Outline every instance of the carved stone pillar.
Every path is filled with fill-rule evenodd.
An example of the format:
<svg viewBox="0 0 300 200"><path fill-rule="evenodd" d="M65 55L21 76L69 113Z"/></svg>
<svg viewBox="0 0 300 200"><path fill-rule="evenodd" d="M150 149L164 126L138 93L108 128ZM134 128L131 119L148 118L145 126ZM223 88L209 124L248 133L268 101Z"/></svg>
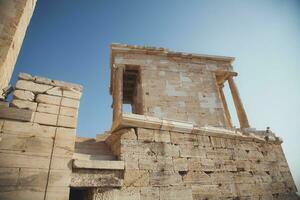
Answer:
<svg viewBox="0 0 300 200"><path fill-rule="evenodd" d="M232 128L232 123L230 114L226 100L223 90L224 85L219 85L219 91L221 99L223 105L225 118L226 122L228 128Z"/></svg>
<svg viewBox="0 0 300 200"><path fill-rule="evenodd" d="M229 86L230 88L234 103L237 113L238 119L240 124L240 128L248 128L250 127L249 124L245 110L239 95L238 89L237 88L231 75L228 79Z"/></svg>
<svg viewBox="0 0 300 200"><path fill-rule="evenodd" d="M123 95L123 70L124 70L123 66L118 65L114 70L115 70L113 78L113 121L114 121L120 117L122 113Z"/></svg>

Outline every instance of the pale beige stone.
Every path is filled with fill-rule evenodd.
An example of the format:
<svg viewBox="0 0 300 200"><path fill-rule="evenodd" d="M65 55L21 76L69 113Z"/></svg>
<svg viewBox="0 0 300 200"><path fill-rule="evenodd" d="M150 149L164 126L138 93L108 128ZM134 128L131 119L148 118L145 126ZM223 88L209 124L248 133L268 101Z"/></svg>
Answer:
<svg viewBox="0 0 300 200"><path fill-rule="evenodd" d="M19 169L17 168L0 168L0 186L10 186L17 185L18 178L19 174Z"/></svg>
<svg viewBox="0 0 300 200"><path fill-rule="evenodd" d="M74 117L76 118L78 114L78 110L75 108L65 107L61 106L60 109L60 110L59 114L62 115L73 117Z"/></svg>
<svg viewBox="0 0 300 200"><path fill-rule="evenodd" d="M9 133L10 134L4 133L3 133L2 137L2 141L0 144L0 150L20 151L33 153L37 152L42 155L49 156L51 153L53 144L53 140L52 138L42 137L35 135L33 138L32 135L19 135L17 136L13 134Z"/></svg>
<svg viewBox="0 0 300 200"><path fill-rule="evenodd" d="M154 140L155 142L159 142L170 143L171 139L170 140L170 135L169 131L154 131Z"/></svg>
<svg viewBox="0 0 300 200"><path fill-rule="evenodd" d="M79 107L79 101L77 100L63 97L62 100L61 105L66 107L77 108Z"/></svg>
<svg viewBox="0 0 300 200"><path fill-rule="evenodd" d="M180 149L180 157L193 157L206 158L206 149L203 148L199 146L185 145L179 145Z"/></svg>
<svg viewBox="0 0 300 200"><path fill-rule="evenodd" d="M108 161L92 160L88 161L78 160L74 160L73 163L73 167L78 168L96 169L108 169L123 170L124 168L124 161Z"/></svg>
<svg viewBox="0 0 300 200"><path fill-rule="evenodd" d="M19 73L18 78L24 80L34 81L34 77L29 74L25 73Z"/></svg>
<svg viewBox="0 0 300 200"><path fill-rule="evenodd" d="M148 129L138 128L137 129L138 140L146 141L151 142L149 141L154 141L154 131L152 129Z"/></svg>
<svg viewBox="0 0 300 200"><path fill-rule="evenodd" d="M141 187L140 194L141 192L141 199L144 200L150 200L159 199L159 188L157 187Z"/></svg>
<svg viewBox="0 0 300 200"><path fill-rule="evenodd" d="M37 153L28 153L24 152L22 153L18 152L14 152L0 151L0 168L33 168L48 169L49 167L50 160L50 156L45 156Z"/></svg>
<svg viewBox="0 0 300 200"><path fill-rule="evenodd" d="M51 79L45 77L35 76L35 82L38 83L49 85L53 84L52 83Z"/></svg>
<svg viewBox="0 0 300 200"><path fill-rule="evenodd" d="M68 187L70 185L71 181L71 175L72 171L71 170L67 170L51 169L50 171L48 183L48 186L53 187L53 186L60 187Z"/></svg>
<svg viewBox="0 0 300 200"><path fill-rule="evenodd" d="M30 110L35 111L37 107L37 103L35 102L27 101L16 99L14 99L11 104L14 107L22 109L26 109Z"/></svg>
<svg viewBox="0 0 300 200"><path fill-rule="evenodd" d="M114 195L114 199L131 200L141 200L140 195L139 189L138 188L126 189L126 188L122 190L115 190L116 193Z"/></svg>
<svg viewBox="0 0 300 200"><path fill-rule="evenodd" d="M34 136L42 137L53 138L55 134L56 128L57 127L46 126L40 125L36 123L22 122L6 120L5 119L4 124L2 130L6 133L23 136L29 136L36 137Z"/></svg>
<svg viewBox="0 0 300 200"><path fill-rule="evenodd" d="M135 187L148 186L149 184L149 172L145 170L130 170L126 169L124 173L124 185L128 187Z"/></svg>
<svg viewBox="0 0 300 200"><path fill-rule="evenodd" d="M79 91L75 90L70 89L72 90L63 90L63 96L65 97L79 100L81 98L81 94L83 94Z"/></svg>
<svg viewBox="0 0 300 200"><path fill-rule="evenodd" d="M46 91L46 95L47 94L55 96L62 96L62 89L59 87L55 87L51 89Z"/></svg>
<svg viewBox="0 0 300 200"><path fill-rule="evenodd" d="M18 177L18 183L19 185L28 186L37 186L44 189L47 183L48 170L46 169L35 169L25 168L21 168Z"/></svg>
<svg viewBox="0 0 300 200"><path fill-rule="evenodd" d="M53 86L41 84L35 83L31 81L22 80L18 80L16 86L16 88L22 90L26 90L31 91L37 93L43 93L52 88Z"/></svg>
<svg viewBox="0 0 300 200"><path fill-rule="evenodd" d="M72 159L69 157L62 156L58 155L53 155L51 159L51 169L68 170L72 170Z"/></svg>
<svg viewBox="0 0 300 200"><path fill-rule="evenodd" d="M14 98L27 101L33 101L35 97L34 93L29 91L21 90L15 90L13 96L14 94Z"/></svg>
<svg viewBox="0 0 300 200"><path fill-rule="evenodd" d="M45 113L37 112L35 113L34 122L45 125L55 125L57 124L57 120L58 116L54 114Z"/></svg>
<svg viewBox="0 0 300 200"><path fill-rule="evenodd" d="M55 141L54 145L53 154L55 156L65 157L68 158L72 158L73 156L75 145L76 130L75 129L65 128L57 128L56 133Z"/></svg>
<svg viewBox="0 0 300 200"><path fill-rule="evenodd" d="M53 186L49 186L48 185L46 195L46 199L44 200L69 200L70 187Z"/></svg>
<svg viewBox="0 0 300 200"><path fill-rule="evenodd" d="M53 96L52 95L38 94L36 100L37 102L42 103L56 105L60 105L61 103L61 97Z"/></svg>
<svg viewBox="0 0 300 200"><path fill-rule="evenodd" d="M192 192L191 188L187 187L180 187L176 186L178 187L160 187L160 200L193 200L192 193Z"/></svg>
<svg viewBox="0 0 300 200"><path fill-rule="evenodd" d="M155 186L167 186L182 185L182 180L181 176L177 173L170 171L155 171L153 172L149 172L150 176L150 185Z"/></svg>
<svg viewBox="0 0 300 200"><path fill-rule="evenodd" d="M117 134L121 134L121 139L130 140L136 140L137 138L136 133L135 135L135 130L133 129L124 129L118 132L120 133Z"/></svg>
<svg viewBox="0 0 300 200"><path fill-rule="evenodd" d="M57 125L60 126L65 127L76 128L77 126L77 118L73 117L72 117L61 115L58 116L58 121Z"/></svg>
<svg viewBox="0 0 300 200"><path fill-rule="evenodd" d="M58 115L59 113L59 106L48 104L43 103L39 103L37 108L37 112L42 112L47 113L54 114Z"/></svg>
<svg viewBox="0 0 300 200"><path fill-rule="evenodd" d="M174 170L177 171L188 171L188 163L186 158L173 158L173 162Z"/></svg>
<svg viewBox="0 0 300 200"><path fill-rule="evenodd" d="M72 89L79 91L82 91L82 86L77 84L65 82L60 80L53 80L54 85L57 86L64 88L69 90Z"/></svg>

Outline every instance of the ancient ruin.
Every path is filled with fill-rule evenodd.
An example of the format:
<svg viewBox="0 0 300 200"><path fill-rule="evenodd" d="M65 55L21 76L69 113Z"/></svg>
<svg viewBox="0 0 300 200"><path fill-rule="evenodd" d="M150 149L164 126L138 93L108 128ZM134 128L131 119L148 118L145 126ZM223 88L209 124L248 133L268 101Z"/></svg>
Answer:
<svg viewBox="0 0 300 200"><path fill-rule="evenodd" d="M82 86L21 73L13 94L13 99L10 104L3 102L0 111L1 122L0 163L0 199L54 199L119 200L176 199L180 200L229 199L299 199L296 195L296 188L281 146L282 140L269 131L258 131L250 126L233 78L238 74L232 69L233 58L172 52L166 49L112 44L111 49L111 84L110 89L113 99L113 124L111 130L94 138L86 138L76 137L77 113L82 90ZM233 128L222 88L225 83L229 84L240 123L240 128ZM123 104L131 104L132 113L123 113L122 108Z"/></svg>
<svg viewBox="0 0 300 200"><path fill-rule="evenodd" d="M166 200L298 200L297 190L281 146L282 140L269 130L257 130L250 126L248 118L234 80L237 75L232 66L234 58L229 57L173 52L164 48L146 47L117 44L112 44L110 56L112 108L113 116L111 130L92 138L85 138L76 136L78 110L83 89L80 85L24 73L20 73L13 92L13 98L9 102L4 99L0 101L0 199L8 200ZM27 26L22 23L9 22L10 18L3 18L5 23L2 27L15 23L15 29L20 31L1 32L0 89L6 88ZM233 125L223 90L225 83L229 86L239 122L239 129ZM27 25L36 2L27 0L15 0L8 6L15 5L28 7L19 9L18 17L27 16L24 22ZM132 112L127 114L123 110L124 104L130 104ZM2 93L4 98L10 90L6 89ZM15 46L12 38L20 38Z"/></svg>

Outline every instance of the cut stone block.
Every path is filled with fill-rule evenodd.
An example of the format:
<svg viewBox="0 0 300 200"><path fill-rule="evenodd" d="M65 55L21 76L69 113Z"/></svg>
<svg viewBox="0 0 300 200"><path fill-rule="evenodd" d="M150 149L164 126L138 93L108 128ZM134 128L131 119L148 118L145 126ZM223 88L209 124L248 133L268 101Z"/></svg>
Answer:
<svg viewBox="0 0 300 200"><path fill-rule="evenodd" d="M0 144L0 150L20 151L21 152L30 152L32 153L39 152L39 154L47 156L51 154L53 143L53 139L51 138L42 137L36 136L32 137L32 135L28 136L29 135L17 135L4 133L2 136L2 141Z"/></svg>
<svg viewBox="0 0 300 200"><path fill-rule="evenodd" d="M68 157L65 157L57 155L53 155L51 161L51 169L68 170L72 170L72 159Z"/></svg>
<svg viewBox="0 0 300 200"><path fill-rule="evenodd" d="M10 134L18 135L23 136L27 136L36 137L36 136L40 137L53 138L56 130L56 127L46 126L40 125L36 123L32 123L26 122L28 123L22 122L5 120L3 127L3 132Z"/></svg>
<svg viewBox="0 0 300 200"><path fill-rule="evenodd" d="M88 161L80 160L74 160L73 163L73 167L76 168L96 169L106 169L119 170L123 170L124 168L124 161L106 161L92 160Z"/></svg>
<svg viewBox="0 0 300 200"><path fill-rule="evenodd" d="M0 107L0 119L9 119L14 120L23 121L27 122L32 121L33 117L33 112L29 110L20 109L11 107Z"/></svg>
<svg viewBox="0 0 300 200"><path fill-rule="evenodd" d="M173 163L175 172L176 171L188 171L188 166L187 159L185 158L173 158Z"/></svg>
<svg viewBox="0 0 300 200"><path fill-rule="evenodd" d="M22 90L26 90L31 91L35 93L43 93L52 88L54 86L48 85L47 85L35 83L31 81L22 80L18 80L16 84L16 88Z"/></svg>
<svg viewBox="0 0 300 200"><path fill-rule="evenodd" d="M150 129L137 128L137 129L138 140L147 141L145 142L150 142L154 141L154 130Z"/></svg>
<svg viewBox="0 0 300 200"><path fill-rule="evenodd" d="M37 108L37 112L41 112L46 113L54 114L58 115L59 113L59 106L48 104L43 103L39 103Z"/></svg>
<svg viewBox="0 0 300 200"><path fill-rule="evenodd" d="M45 77L35 76L35 82L38 83L49 85L52 85L52 83L51 79Z"/></svg>
<svg viewBox="0 0 300 200"><path fill-rule="evenodd" d="M47 189L46 193L46 197L45 200L69 200L70 187L53 186L48 186Z"/></svg>
<svg viewBox="0 0 300 200"><path fill-rule="evenodd" d="M78 84L70 83L58 80L53 80L54 85L67 89L73 89L78 91L82 91L82 86Z"/></svg>
<svg viewBox="0 0 300 200"><path fill-rule="evenodd" d="M18 77L19 79L33 81L34 79L34 77L29 74L25 73L19 73Z"/></svg>
<svg viewBox="0 0 300 200"><path fill-rule="evenodd" d="M197 184L208 185L212 184L212 178L211 180L210 176L203 172L199 171L188 171L186 175L183 178L183 182L187 184Z"/></svg>
<svg viewBox="0 0 300 200"><path fill-rule="evenodd" d="M49 90L47 90L46 94L52 95L55 96L62 96L62 89L59 87L55 87Z"/></svg>
<svg viewBox="0 0 300 200"><path fill-rule="evenodd" d="M33 168L48 169L49 167L50 160L50 156L47 156L39 155L38 152L33 154L34 153L30 153L22 152L24 153L14 152L9 152L1 150L0 153L0 168L6 168L10 167L15 168Z"/></svg>
<svg viewBox="0 0 300 200"><path fill-rule="evenodd" d="M79 100L81 98L81 94L83 94L79 91L75 90L63 90L63 96L65 97Z"/></svg>
<svg viewBox="0 0 300 200"><path fill-rule="evenodd" d="M54 114L45 113L37 112L35 113L34 122L41 124L48 125L56 125L57 123L57 118L58 116Z"/></svg>
<svg viewBox="0 0 300 200"><path fill-rule="evenodd" d="M0 168L0 187L3 186L12 186L17 185L17 183L19 175L19 169L17 168Z"/></svg>
<svg viewBox="0 0 300 200"><path fill-rule="evenodd" d="M170 143L171 139L170 140L170 135L169 131L154 131L154 140L155 142L159 142Z"/></svg>
<svg viewBox="0 0 300 200"><path fill-rule="evenodd" d="M133 129L124 129L122 130L121 130L117 133L120 134L121 134L121 139L130 140L136 140L137 138L136 133L135 135L135 130Z"/></svg>
<svg viewBox="0 0 300 200"><path fill-rule="evenodd" d="M22 100L14 99L11 104L14 107L22 109L27 109L29 110L36 111L37 105L37 103L36 102L26 101Z"/></svg>
<svg viewBox="0 0 300 200"><path fill-rule="evenodd" d="M14 98L23 100L28 101L33 101L35 97L34 93L30 91L20 90L15 90L13 95L14 97Z"/></svg>
<svg viewBox="0 0 300 200"><path fill-rule="evenodd" d="M78 110L75 108L65 107L61 106L60 109L60 113L58 114L72 117L77 117L78 113Z"/></svg>
<svg viewBox="0 0 300 200"><path fill-rule="evenodd" d="M77 169L72 173L71 178L71 187L121 187L123 184L122 176L122 172L117 170L99 170L91 169L93 170L87 169Z"/></svg>
<svg viewBox="0 0 300 200"><path fill-rule="evenodd" d="M36 186L41 188L42 189L46 188L47 181L48 171L47 169L39 169L21 168L20 171L18 179L18 183L19 185L28 186Z"/></svg>
<svg viewBox="0 0 300 200"><path fill-rule="evenodd" d="M38 94L36 100L37 102L42 103L56 105L60 105L61 103L61 97L53 96L52 95Z"/></svg>
<svg viewBox="0 0 300 200"><path fill-rule="evenodd" d="M176 186L178 187L160 187L160 200L193 200L192 191L190 188L186 187L180 187Z"/></svg>
<svg viewBox="0 0 300 200"><path fill-rule="evenodd" d="M64 127L76 128L77 126L77 118L67 116L59 115L58 118L58 124L56 125Z"/></svg>
<svg viewBox="0 0 300 200"><path fill-rule="evenodd" d="M62 106L74 108L78 108L79 107L79 103L81 103L77 100L63 97L61 104Z"/></svg>
<svg viewBox="0 0 300 200"><path fill-rule="evenodd" d="M125 170L124 175L124 186L131 187L135 187L148 186L149 184L149 172L146 170Z"/></svg>
<svg viewBox="0 0 300 200"><path fill-rule="evenodd" d="M1 187L0 192L0 199L7 200L17 200L15 199L30 200L36 199L38 200L43 199L45 194L45 188L41 188L40 186L29 186L23 185L21 186L5 186Z"/></svg>
<svg viewBox="0 0 300 200"><path fill-rule="evenodd" d="M150 185L153 186L167 186L182 185L182 180L181 176L177 173L170 171L152 171L154 172L150 172Z"/></svg>
<svg viewBox="0 0 300 200"><path fill-rule="evenodd" d="M68 187L70 185L71 181L71 175L72 171L70 170L63 170L51 169L50 172L48 184L48 186L64 187Z"/></svg>
<svg viewBox="0 0 300 200"><path fill-rule="evenodd" d="M141 200L154 200L159 199L159 187L141 187Z"/></svg>
<svg viewBox="0 0 300 200"><path fill-rule="evenodd" d="M74 152L75 142L76 133L75 135L75 129L63 128L57 128L53 153L54 156L66 157L67 158L72 158Z"/></svg>
<svg viewBox="0 0 300 200"><path fill-rule="evenodd" d="M197 136L193 134L185 134L181 133L171 132L171 142L174 144L188 144L190 145L197 144Z"/></svg>

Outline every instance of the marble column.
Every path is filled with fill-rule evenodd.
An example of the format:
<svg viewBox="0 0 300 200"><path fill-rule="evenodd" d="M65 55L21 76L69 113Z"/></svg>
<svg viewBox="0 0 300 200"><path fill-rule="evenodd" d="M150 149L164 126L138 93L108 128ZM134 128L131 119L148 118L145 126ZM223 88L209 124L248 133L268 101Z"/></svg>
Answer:
<svg viewBox="0 0 300 200"><path fill-rule="evenodd" d="M113 122L120 117L122 113L123 97L123 73L124 67L119 65L114 69L113 84Z"/></svg>
<svg viewBox="0 0 300 200"><path fill-rule="evenodd" d="M222 84L223 85L219 85L219 91L221 99L223 105L225 118L227 127L230 128L232 128L232 123L230 114L226 100L223 90L224 85Z"/></svg>
<svg viewBox="0 0 300 200"><path fill-rule="evenodd" d="M245 110L240 97L239 94L238 90L232 76L231 75L228 79L228 81L232 96L236 110L238 118L240 124L240 128L248 128L250 127Z"/></svg>

